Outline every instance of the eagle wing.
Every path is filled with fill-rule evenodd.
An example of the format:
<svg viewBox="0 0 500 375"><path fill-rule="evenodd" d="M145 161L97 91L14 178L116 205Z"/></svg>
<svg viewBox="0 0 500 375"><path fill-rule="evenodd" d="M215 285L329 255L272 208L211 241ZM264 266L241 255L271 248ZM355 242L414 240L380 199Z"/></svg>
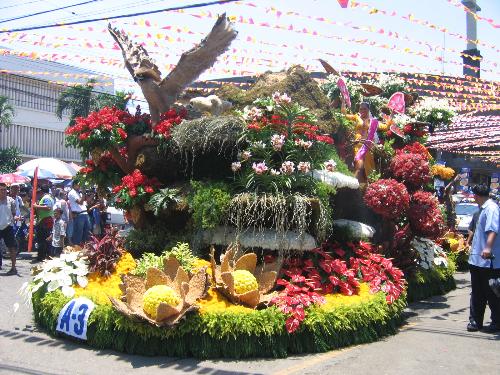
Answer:
<svg viewBox="0 0 500 375"><path fill-rule="evenodd" d="M202 40L200 44L188 51L183 53L176 66L160 84L161 89L170 96L176 96L187 86L195 80L207 69L213 66L218 56L224 53L228 48L237 35L237 31L233 29L233 24L229 21L225 13L219 16L210 33Z"/></svg>
<svg viewBox="0 0 500 375"><path fill-rule="evenodd" d="M157 81L161 82L161 73L158 67L143 46L130 40L126 34L108 24L108 30L121 49L124 60L125 66L135 80L136 74L140 73L144 74L146 72Z"/></svg>
<svg viewBox="0 0 500 375"><path fill-rule="evenodd" d="M340 76L340 73L332 67L329 63L324 60L320 59L318 59L321 64L325 70L327 74L333 74L339 76Z"/></svg>

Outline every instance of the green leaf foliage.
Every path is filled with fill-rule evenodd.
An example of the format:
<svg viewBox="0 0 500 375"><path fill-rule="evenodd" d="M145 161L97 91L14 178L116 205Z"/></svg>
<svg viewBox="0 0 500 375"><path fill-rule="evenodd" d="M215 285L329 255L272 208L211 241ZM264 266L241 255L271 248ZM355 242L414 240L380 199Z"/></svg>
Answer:
<svg viewBox="0 0 500 375"><path fill-rule="evenodd" d="M124 247L136 258L140 257L144 253L148 253L161 254L165 249L169 249L177 244L175 243L185 241L189 238L190 234L188 231L183 231L182 233L176 232L175 233L168 231L162 223L156 223L158 224L148 226L143 229L133 228L124 240Z"/></svg>
<svg viewBox="0 0 500 375"><path fill-rule="evenodd" d="M448 267L437 266L427 270L425 269L419 269L415 275L411 276L408 280L407 298L409 303L410 302L418 301L436 295L442 295L456 288L456 285L454 277L455 269L455 264L452 259L448 258Z"/></svg>
<svg viewBox="0 0 500 375"><path fill-rule="evenodd" d="M163 269L164 260L169 258L170 256L174 256L179 262L182 268L187 272L191 272L193 268L196 258L190 248L188 243L178 242L172 249L166 250L160 255L156 255L153 253L144 253L141 258L137 260L137 267L131 272L133 275L145 277L148 269L153 268Z"/></svg>
<svg viewBox="0 0 500 375"><path fill-rule="evenodd" d="M193 220L196 227L206 229L210 229L214 228L222 222L231 202L231 196L229 187L225 184L220 182L214 183L204 183L197 181L192 181L191 184L193 191L189 198L189 205L192 211Z"/></svg>
<svg viewBox="0 0 500 375"><path fill-rule="evenodd" d="M15 172L17 167L22 163L21 154L20 150L15 147L9 147L4 149L0 149L0 174Z"/></svg>

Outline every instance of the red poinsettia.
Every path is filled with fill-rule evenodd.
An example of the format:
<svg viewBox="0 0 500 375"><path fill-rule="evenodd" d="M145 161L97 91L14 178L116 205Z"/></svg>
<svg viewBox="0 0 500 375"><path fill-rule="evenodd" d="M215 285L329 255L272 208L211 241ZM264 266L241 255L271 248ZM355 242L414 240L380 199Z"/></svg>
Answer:
<svg viewBox="0 0 500 375"><path fill-rule="evenodd" d="M170 110L160 115L160 120L153 128L153 133L161 139L169 139L171 136L171 131L172 127L181 123L183 119L187 117L187 112L184 108L178 112L174 109L170 109Z"/></svg>
<svg viewBox="0 0 500 375"><path fill-rule="evenodd" d="M422 156L421 154L409 153L398 153L392 160L390 166L391 172L395 179L404 183L409 189L414 190L420 188L431 180L431 176L429 164L427 157Z"/></svg>
<svg viewBox="0 0 500 375"><path fill-rule="evenodd" d="M386 295L386 300L390 305L400 297L404 290L405 284L404 275L402 271L394 266L391 260L386 258L380 254L376 253L371 245L361 243L360 247L356 250L357 257L350 258L351 267L359 273L363 281L369 283L371 293L375 293L382 290Z"/></svg>
<svg viewBox="0 0 500 375"><path fill-rule="evenodd" d="M417 191L412 195L408 217L412 231L417 235L434 239L438 238L443 234L444 228L444 223L437 198L431 193L422 191Z"/></svg>
<svg viewBox="0 0 500 375"><path fill-rule="evenodd" d="M137 169L130 174L123 177L120 185L115 186L112 191L115 194L117 206L126 209L128 209L137 204L144 203L150 196L156 192L160 184L158 180L155 177L149 178L143 174Z"/></svg>
<svg viewBox="0 0 500 375"><path fill-rule="evenodd" d="M364 200L368 206L375 212L389 219L396 219L405 214L409 207L409 195L405 185L392 179L381 179L371 184L370 184L365 194Z"/></svg>

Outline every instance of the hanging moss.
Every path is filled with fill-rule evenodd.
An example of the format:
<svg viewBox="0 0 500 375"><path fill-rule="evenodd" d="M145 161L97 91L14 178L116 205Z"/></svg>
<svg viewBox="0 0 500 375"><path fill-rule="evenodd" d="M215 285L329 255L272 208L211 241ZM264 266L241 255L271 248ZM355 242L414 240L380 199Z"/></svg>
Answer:
<svg viewBox="0 0 500 375"><path fill-rule="evenodd" d="M276 240L279 244L288 231L295 231L300 237L307 233L313 233L319 242L327 238L331 229L331 212L327 200L328 191L323 191L321 199L311 198L300 194L282 195L247 193L236 194L232 199L227 214L229 224L237 228L238 233L250 227L256 232L262 232L266 229L273 229L276 233Z"/></svg>

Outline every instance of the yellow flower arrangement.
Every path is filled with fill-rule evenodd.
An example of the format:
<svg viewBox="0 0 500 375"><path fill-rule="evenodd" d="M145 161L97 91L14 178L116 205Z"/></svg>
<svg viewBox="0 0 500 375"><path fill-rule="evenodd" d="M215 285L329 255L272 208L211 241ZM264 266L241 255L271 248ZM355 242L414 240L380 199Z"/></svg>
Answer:
<svg viewBox="0 0 500 375"><path fill-rule="evenodd" d="M214 313L226 312L235 313L242 313L242 314L254 312L255 310L251 308L241 305L236 305L231 302L225 297L218 290L214 288L210 288L206 297L198 301L199 309L199 314Z"/></svg>
<svg viewBox="0 0 500 375"><path fill-rule="evenodd" d="M157 317L157 310L160 303L165 303L171 306L176 307L181 301L181 299L177 292L172 288L166 285L154 285L145 292L143 296L143 306L144 312L150 316L154 319L158 318Z"/></svg>
<svg viewBox="0 0 500 375"><path fill-rule="evenodd" d="M111 303L108 296L118 298L123 294L119 286L122 282L121 277L122 274L126 274L136 268L136 263L131 254L127 252L124 252L116 267L115 271L108 277L101 276L97 271L88 275L88 285L84 288L77 286L74 287L75 291L75 297L86 297L91 299L98 304L106 304L110 305Z"/></svg>
<svg viewBox="0 0 500 375"><path fill-rule="evenodd" d="M453 178L455 174L455 171L451 168L438 164L434 164L436 165L433 165L431 171L433 175L440 178L444 180L449 180Z"/></svg>
<svg viewBox="0 0 500 375"><path fill-rule="evenodd" d="M324 296L326 302L322 305L320 305L321 309L328 311L334 310L340 306L350 306L356 304L367 302L374 298L374 294L371 294L369 285L365 283L361 283L360 285L358 294L349 296L340 293L330 294Z"/></svg>

